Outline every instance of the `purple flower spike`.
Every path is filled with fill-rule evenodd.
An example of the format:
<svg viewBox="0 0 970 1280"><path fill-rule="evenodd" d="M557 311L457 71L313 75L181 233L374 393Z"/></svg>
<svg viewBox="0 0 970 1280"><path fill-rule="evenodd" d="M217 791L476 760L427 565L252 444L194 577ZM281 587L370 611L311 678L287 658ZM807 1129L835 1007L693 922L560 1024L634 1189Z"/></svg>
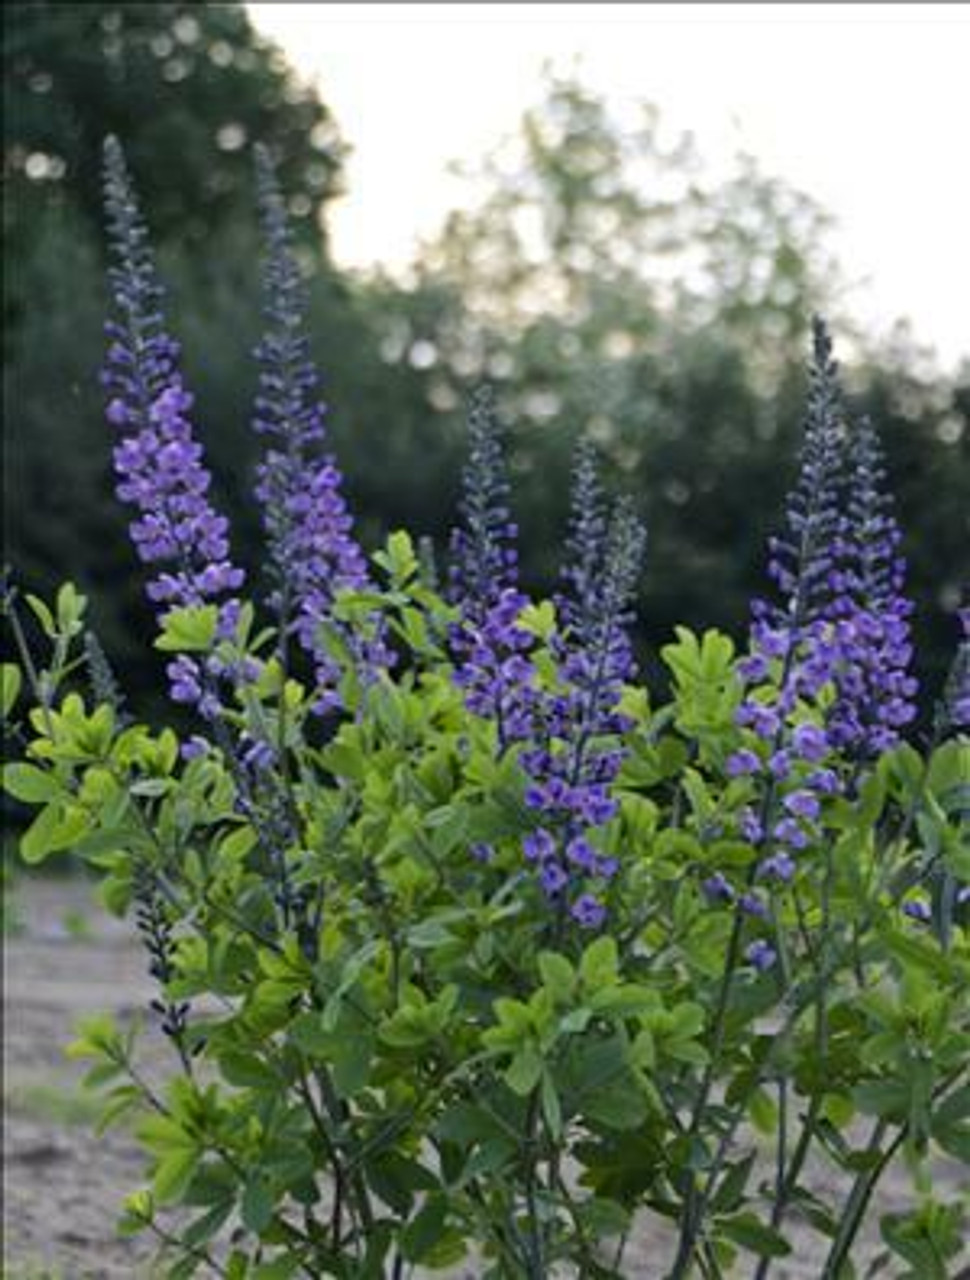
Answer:
<svg viewBox="0 0 970 1280"><path fill-rule="evenodd" d="M115 314L107 326L110 341L102 380L108 394L107 420L123 434L114 451L119 497L139 511L129 529L140 559L160 570L147 586L149 598L168 609L218 601L241 587L244 575L229 559L227 520L215 511L208 496L211 481L189 418L192 398L185 389L177 364L179 346L166 332L160 306L162 294L146 232L120 144L114 137L106 139L104 150L104 194L111 253L115 262L109 272ZM196 674L183 664L172 664L173 694L181 702L198 702L201 696Z"/></svg>
<svg viewBox="0 0 970 1280"><path fill-rule="evenodd" d="M542 816L544 825L523 840L524 858L539 866L540 883L549 897L569 887L568 897L584 917L598 917L602 907L584 888L586 879L611 879L618 870L616 858L600 858L587 836L616 817L619 805L609 790L621 767L625 751L619 737L628 724L619 711L620 697L634 667L629 632L631 602L646 535L630 509L621 504L607 523L592 455L583 452L577 464L564 591L557 597L559 630L549 638L548 648L558 667L555 687L542 686L530 654L538 642L518 621L528 599L518 589L515 529L508 515L508 483L499 425L490 393L483 389L474 396L469 417L470 456L464 471L460 526L452 535L451 597L461 613L451 635L458 684L470 710L496 724L499 752L518 744L518 761L528 779L523 796L527 807Z"/></svg>
<svg viewBox="0 0 970 1280"><path fill-rule="evenodd" d="M603 495L592 446L584 441L578 449L574 466L570 526L565 545L565 563L562 575L567 588L555 601L564 625L580 633L591 625L590 608L600 588L608 526Z"/></svg>
<svg viewBox="0 0 970 1280"><path fill-rule="evenodd" d="M264 311L267 327L255 354L260 366L259 392L255 406L254 429L268 440L257 474L256 497L260 501L277 586L272 600L283 618L289 619L300 645L316 660L321 710L338 704L335 688L340 672L320 638L323 624L335 626L332 613L335 596L342 589L362 589L369 583L365 559L352 531L352 520L342 493L343 478L333 457L325 452L324 407L318 399L320 376L311 358L307 333L305 289L293 250L285 206L268 152L257 146L256 156L259 205L266 249L264 272ZM362 640L359 630L339 627L365 679L390 660L380 636Z"/></svg>
<svg viewBox="0 0 970 1280"><path fill-rule="evenodd" d="M508 483L499 422L490 388L482 387L473 396L468 419L470 452L462 477L461 522L451 535L450 599L460 608L460 620L452 630L451 643L456 661L455 680L464 691L467 708L496 724L500 751L533 736L538 692L532 667L526 656L535 641L517 622L528 600L517 586L516 530L508 509ZM535 808L543 807L536 797Z"/></svg>
<svg viewBox="0 0 970 1280"><path fill-rule="evenodd" d="M872 424L865 418L854 427L848 446L849 473L845 513L835 545L837 572L829 577L833 595L825 614L831 621L836 658L832 672L838 697L829 715L829 735L859 757L871 757L892 747L899 739L899 730L914 719L917 685L909 671L912 654L908 619L913 607L903 594L905 564L898 551L901 538L884 486L885 476L880 445Z"/></svg>
<svg viewBox="0 0 970 1280"><path fill-rule="evenodd" d="M818 764L834 749L858 760L870 759L896 744L902 730L913 718L916 683L908 671L912 653L908 619L912 606L903 596L904 563L898 553L900 537L885 491L881 451L873 426L867 421L848 427L831 342L823 322L814 320L814 349L799 475L787 502L785 530L769 542L769 575L778 588L778 600L754 603L750 654L739 666L749 688L736 719L771 744L773 751L788 747L796 759ZM816 700L825 689L834 697L825 703L825 724L802 723L792 727L790 743L785 740L791 717L801 700ZM785 770L774 768L775 777L786 777Z"/></svg>

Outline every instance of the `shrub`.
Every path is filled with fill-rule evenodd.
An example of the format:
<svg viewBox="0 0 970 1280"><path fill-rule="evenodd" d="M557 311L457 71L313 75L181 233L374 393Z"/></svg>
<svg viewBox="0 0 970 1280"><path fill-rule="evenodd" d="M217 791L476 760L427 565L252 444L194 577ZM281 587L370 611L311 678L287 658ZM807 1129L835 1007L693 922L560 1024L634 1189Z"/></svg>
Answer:
<svg viewBox="0 0 970 1280"><path fill-rule="evenodd" d="M943 1277L961 1247L962 1209L932 1198L933 1156L970 1157L970 851L966 839L970 650L964 640L929 743L905 741L915 699L902 564L873 427L849 419L824 325L817 323L800 477L770 556L775 596L756 605L746 651L721 634L681 631L664 650L671 699L656 707L636 681L627 626L646 535L629 502L607 503L588 451L578 459L561 592L536 602L520 591L498 413L486 390L472 399L469 456L447 583L403 531L368 561L354 537L302 327L301 287L270 159L258 157L266 245L266 323L254 424L268 442L255 491L265 520L270 584L260 608L243 594L160 306L161 293L120 147L107 143L106 185L116 305L105 377L121 499L137 509L130 532L151 577L172 699L198 719L190 737L129 721L105 658L84 628L84 599L68 584L53 606L25 598L49 651L40 657L15 592L5 606L23 664L3 670L5 712L21 706L22 757L4 768L6 792L38 810L20 845L28 863L70 848L102 871L106 906L133 918L159 991L147 1026L88 1018L69 1053L94 1060L88 1080L106 1091L103 1124L135 1116L150 1183L127 1200L121 1230L155 1232L171 1275L397 1277L414 1264L444 1268L474 1251L483 1277L633 1276L623 1259L637 1216L666 1220L672 1247L653 1274L721 1276L747 1253L759 1280L792 1248L785 1234L796 1216L826 1239L823 1277L852 1276L852 1254L878 1180L898 1155L917 1171L918 1207L882 1219L883 1242L916 1277ZM172 1076L157 1087L139 1069L140 1037L157 1033L172 1044ZM824 1152L837 1170L824 1192L804 1179L811 1153ZM82 662L94 692L78 689Z"/></svg>

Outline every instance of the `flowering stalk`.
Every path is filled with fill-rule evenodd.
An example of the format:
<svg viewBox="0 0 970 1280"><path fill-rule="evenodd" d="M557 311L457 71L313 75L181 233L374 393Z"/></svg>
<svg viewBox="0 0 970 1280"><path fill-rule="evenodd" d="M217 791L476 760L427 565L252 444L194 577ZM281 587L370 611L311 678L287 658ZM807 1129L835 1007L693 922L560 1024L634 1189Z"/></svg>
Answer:
<svg viewBox="0 0 970 1280"><path fill-rule="evenodd" d="M450 640L456 659L455 680L464 691L468 709L496 723L499 751L530 736L538 695L533 668L525 655L533 647L534 637L517 622L528 600L518 587L517 530L507 506L509 489L499 424L490 387L482 387L473 396L468 419L469 455L462 477L462 495L459 505L461 521L452 533L449 596L459 609L459 621L451 630Z"/></svg>
<svg viewBox="0 0 970 1280"><path fill-rule="evenodd" d="M618 871L616 859L600 855L589 838L615 814L617 804L608 793L624 758L617 738L628 725L617 709L624 685L632 677L633 663L628 631L631 599L642 560L646 536L642 525L627 504L621 504L607 527L593 457L582 450L574 473L573 510L564 575L567 588L558 601L564 629L551 643L559 664L560 687L542 701L541 728L534 743L519 758L531 780L525 800L541 816L542 824L525 842L525 855L539 866L542 889L560 904L560 920L567 905L572 918L586 928L598 927L607 912L599 894L586 887L588 881L607 883Z"/></svg>
<svg viewBox="0 0 970 1280"><path fill-rule="evenodd" d="M833 641L831 616L835 542L844 524L841 508L844 472L844 434L838 373L827 328L817 317L813 325L813 356L799 475L786 504L786 527L782 536L770 539L769 575L779 588L782 602L755 601L750 653L738 666L747 687L736 721L751 732L750 744L727 759L729 776L760 775L763 789L759 809L743 809L738 822L741 836L760 850L760 862L751 870L769 882L787 883L795 875L798 855L816 836L822 798L841 790L841 780L824 764L832 746L825 730L805 713L832 678L840 656ZM770 968L778 957L775 948L762 938L749 945L746 958L757 969ZM748 883L745 895L737 899L737 914L763 915ZM723 897L735 899L730 887ZM791 717L801 707L795 724Z"/></svg>
<svg viewBox="0 0 970 1280"><path fill-rule="evenodd" d="M762 786L759 810L743 810L739 822L742 837L759 849L759 859L751 865L743 892L738 893L723 875L705 882L709 897L733 903L733 920L711 1030L712 1050L691 1114L689 1135L698 1133L720 1063L731 993L742 951L746 919L770 913L751 909L758 898L752 892L755 877L785 883L795 876L798 852L810 845L819 811L818 794L839 789L837 776L820 765L831 748L826 733L809 720L792 727L788 720L801 699L814 699L831 679L835 654L828 641L833 542L840 528L840 499L844 460L841 398L831 341L823 321L813 320L813 355L799 475L786 504L786 528L782 537L770 540L769 575L780 589L781 603L755 601L750 654L738 666L748 690L737 714L738 725L751 731L752 745L728 759L727 770L732 776L760 775ZM682 1280L690 1268L711 1185L702 1191L695 1175L688 1184L678 1249L669 1280ZM777 960L781 930L775 929L775 943L758 936L743 949L744 960L757 971L769 970ZM796 786L778 804L781 786L795 770Z"/></svg>
<svg viewBox="0 0 970 1280"><path fill-rule="evenodd" d="M110 339L102 380L110 398L106 412L108 422L122 432L114 453L118 496L139 512L129 529L141 561L159 568L146 590L150 599L162 607L162 617L172 608L222 602L223 611L239 607L223 598L241 587L244 575L229 559L228 520L214 509L208 495L211 480L188 416L192 403L177 365L179 346L167 332L160 307L162 291L120 142L109 136L104 145L104 190L110 248L115 262L109 271L115 314L105 327ZM195 660L182 656L168 666L172 695L176 701L199 704L204 713L214 714L214 705L204 703L201 673Z"/></svg>
<svg viewBox="0 0 970 1280"><path fill-rule="evenodd" d="M167 332L160 304L163 293L120 142L109 136L104 147L104 188L110 247L116 264L108 272L116 311L106 328L111 340L102 379L108 394L107 419L123 433L114 453L119 498L134 505L139 513L129 528L140 559L160 569L146 589L164 619L173 608L218 604L217 639L232 640L240 614L239 599L225 596L242 586L244 574L229 560L228 521L214 510L208 495L211 479L188 415L192 402L178 367L179 346ZM253 823L280 879L280 894L287 895L284 850L291 837L262 819L257 778L273 762L269 744L247 736L234 742L224 718L222 683L236 692L258 673L253 663L225 664L214 653L201 660L180 653L167 667L173 701L195 707L212 728L236 783L238 807ZM209 749L205 738L193 738L182 751L188 759Z"/></svg>
<svg viewBox="0 0 970 1280"><path fill-rule="evenodd" d="M829 579L834 592L829 612L833 621L833 641L839 655L833 676L838 699L828 715L828 732L831 742L864 759L897 745L900 728L914 719L917 683L907 670L912 656L908 620L913 605L903 594L905 563L898 551L901 535L891 510L891 500L884 491L885 474L879 442L871 422L864 418L854 429L849 443L846 509L836 546L837 564Z"/></svg>
<svg viewBox="0 0 970 1280"><path fill-rule="evenodd" d="M284 646L291 623L300 644L315 660L320 691L318 710L336 706L338 670L322 644L321 625L330 623L335 595L343 588L362 589L368 582L364 556L352 533L353 522L341 491L342 476L332 455L322 452L325 441L324 406L317 397L321 378L310 356L306 324L306 296L275 171L266 148L255 148L259 207L266 250L263 277L265 332L255 353L261 370L253 426L268 441L257 475L256 495L262 507L276 587L273 602L280 616ZM359 657L379 662L387 657L379 643Z"/></svg>

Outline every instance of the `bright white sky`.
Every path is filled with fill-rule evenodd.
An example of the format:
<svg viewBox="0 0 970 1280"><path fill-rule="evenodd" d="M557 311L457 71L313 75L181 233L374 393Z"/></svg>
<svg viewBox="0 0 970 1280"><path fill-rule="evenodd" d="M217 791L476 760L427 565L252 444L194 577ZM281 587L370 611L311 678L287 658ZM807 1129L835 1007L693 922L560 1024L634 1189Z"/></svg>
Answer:
<svg viewBox="0 0 970 1280"><path fill-rule="evenodd" d="M691 130L715 172L742 146L835 214L838 225L832 244L850 278L861 282L851 309L871 330L882 331L897 317L910 317L917 338L935 345L947 366L970 352L970 167L967 140L970 110L970 7L940 4L326 4L249 4L255 26L277 40L298 70L316 82L353 150L346 169L347 194L330 215L335 257L345 265L404 265L421 236L431 235L463 190L445 171L451 159L473 163L513 130L522 111L539 99L542 62L567 70L578 53L582 81L619 104L645 98L657 103L671 128Z"/></svg>

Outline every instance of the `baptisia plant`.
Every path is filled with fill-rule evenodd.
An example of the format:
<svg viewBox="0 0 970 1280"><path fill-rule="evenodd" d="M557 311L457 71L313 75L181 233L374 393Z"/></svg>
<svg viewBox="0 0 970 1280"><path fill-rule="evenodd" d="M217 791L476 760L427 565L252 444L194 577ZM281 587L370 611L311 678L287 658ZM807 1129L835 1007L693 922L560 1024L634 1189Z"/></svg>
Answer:
<svg viewBox="0 0 970 1280"><path fill-rule="evenodd" d="M670 697L656 706L635 674L631 634L646 535L630 500L608 501L589 448L579 450L561 582L552 600L532 600L520 582L500 408L486 389L471 396L469 448L444 595L404 531L369 558L355 539L307 337L304 293L270 156L256 158L264 240L265 334L258 348L253 423L266 445L255 483L267 535L267 595L256 599L233 559L162 305L162 292L120 145L104 152L114 303L105 381L121 500L133 506L132 543L148 567L172 700L196 716L189 734L132 720L71 585L50 606L8 589L4 608L22 663L4 668L4 700L19 758L4 767L5 790L37 811L20 844L28 863L70 849L100 871L105 905L132 918L159 994L140 1021L90 1016L68 1052L93 1061L89 1081L105 1092L104 1122L131 1125L145 1154L145 1184L126 1200L120 1229L153 1235L167 1276L395 1278L459 1264L478 1277L765 1277L796 1246L825 1280L879 1272L943 1279L964 1262L965 1207L932 1187L941 1162L970 1159L969 747L966 638L926 739L913 729L915 698L902 560L875 431L846 410L827 331L817 322L800 468L769 563L775 594L754 606L750 642L740 654L724 634L681 631L663 651ZM879 1178L902 1162L914 1189L904 1212L879 1208ZM157 1085L140 1068L142 1046L159 1037L172 1045L171 1073Z"/></svg>

